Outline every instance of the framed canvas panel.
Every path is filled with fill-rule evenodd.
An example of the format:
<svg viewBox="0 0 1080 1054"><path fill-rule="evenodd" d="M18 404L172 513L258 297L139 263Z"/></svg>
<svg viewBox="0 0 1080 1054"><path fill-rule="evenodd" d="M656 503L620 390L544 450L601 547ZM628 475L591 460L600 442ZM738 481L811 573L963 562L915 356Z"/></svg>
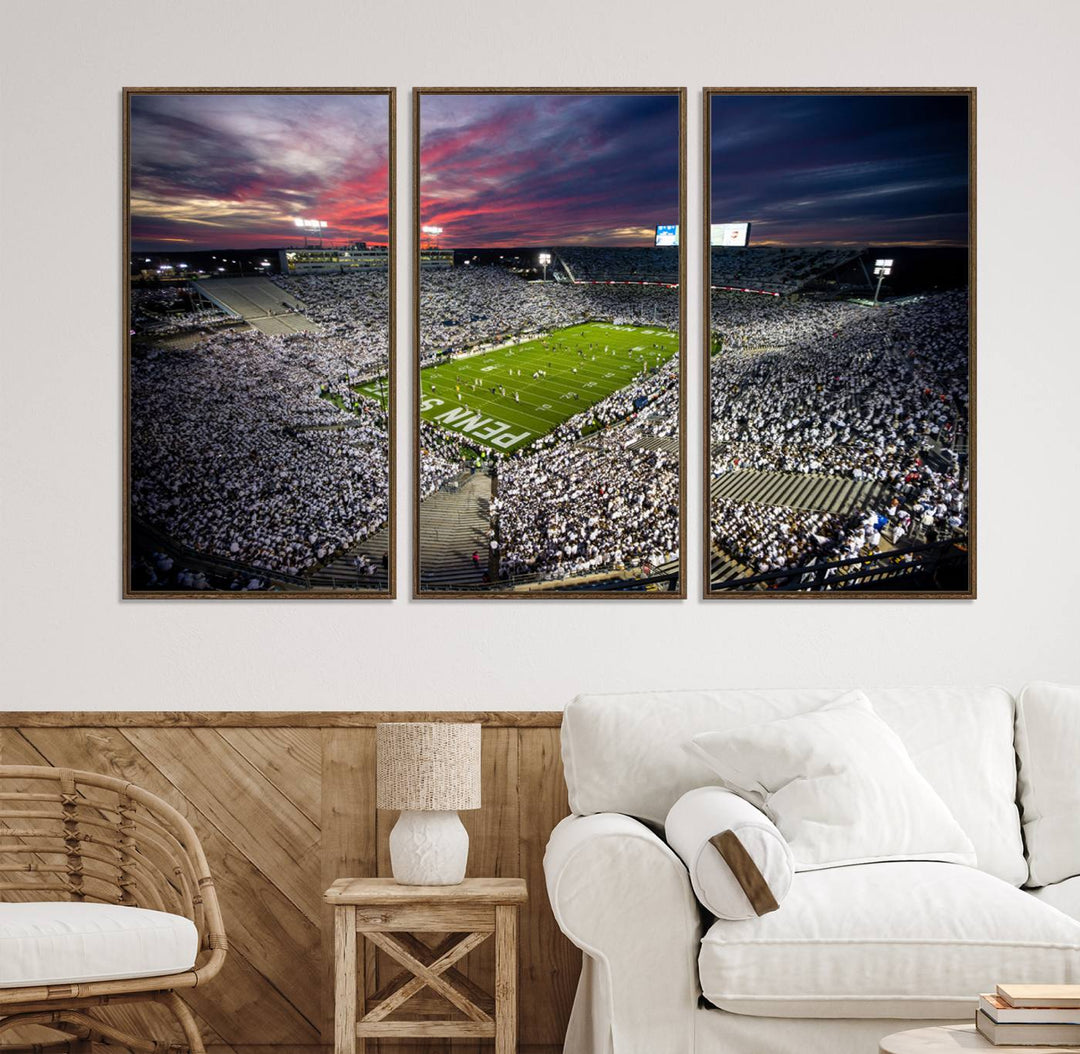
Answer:
<svg viewBox="0 0 1080 1054"><path fill-rule="evenodd" d="M394 596L394 168L395 91L381 88L129 88L124 90L124 597L129 598L194 597L385 598Z"/></svg>
<svg viewBox="0 0 1080 1054"><path fill-rule="evenodd" d="M589 598L685 596L684 373L685 88L435 89L414 92L415 412L414 592L417 597Z"/></svg>
<svg viewBox="0 0 1080 1054"><path fill-rule="evenodd" d="M975 598L975 90L970 88L715 89L704 94L705 423L705 597Z"/></svg>

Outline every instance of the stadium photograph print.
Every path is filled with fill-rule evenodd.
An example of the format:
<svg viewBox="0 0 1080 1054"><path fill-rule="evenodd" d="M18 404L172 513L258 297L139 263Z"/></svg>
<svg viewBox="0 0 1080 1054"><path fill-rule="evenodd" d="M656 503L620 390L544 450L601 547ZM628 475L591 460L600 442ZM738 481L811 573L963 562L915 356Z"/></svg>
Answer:
<svg viewBox="0 0 1080 1054"><path fill-rule="evenodd" d="M705 93L705 329L709 340L705 364L705 597L831 597L975 599L974 263L975 207L974 88L881 89L708 89Z"/></svg>
<svg viewBox="0 0 1080 1054"><path fill-rule="evenodd" d="M390 598L394 595L393 443L394 279L393 216L395 94L393 89L279 89L129 88L124 91L124 277L126 336L124 343L124 598L191 597Z"/></svg>
<svg viewBox="0 0 1080 1054"><path fill-rule="evenodd" d="M415 595L419 597L589 598L686 596L681 561L684 546L683 251L678 233L685 228L685 89L454 89L414 91L415 320L417 336L415 382Z"/></svg>

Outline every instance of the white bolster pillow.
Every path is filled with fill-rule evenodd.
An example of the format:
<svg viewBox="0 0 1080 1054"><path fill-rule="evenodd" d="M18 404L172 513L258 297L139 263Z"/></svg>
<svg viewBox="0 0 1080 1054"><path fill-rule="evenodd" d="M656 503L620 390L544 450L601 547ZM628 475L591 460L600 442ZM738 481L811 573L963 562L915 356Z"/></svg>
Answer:
<svg viewBox="0 0 1080 1054"><path fill-rule="evenodd" d="M786 840L774 824L754 805L728 790L718 786L708 786L688 791L671 808L665 822L666 841L686 865L696 897L717 918L729 920L750 919L776 909L789 890L794 872L793 856Z"/></svg>

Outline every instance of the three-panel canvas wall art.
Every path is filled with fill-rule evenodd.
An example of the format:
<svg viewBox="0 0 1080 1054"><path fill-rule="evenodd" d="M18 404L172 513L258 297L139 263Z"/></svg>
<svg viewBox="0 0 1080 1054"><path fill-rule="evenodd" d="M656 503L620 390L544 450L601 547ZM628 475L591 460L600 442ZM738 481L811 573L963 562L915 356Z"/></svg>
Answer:
<svg viewBox="0 0 1080 1054"><path fill-rule="evenodd" d="M703 96L702 228L687 229L686 89L419 89L413 92L410 245L395 246L395 90L138 88L125 90L124 595L128 597L388 598L396 595L394 537L411 523L415 598L681 599L700 566L705 598L974 597L974 91L970 89L707 89ZM701 261L702 329L687 344L687 248ZM412 326L395 352L397 259L412 271ZM408 498L395 487L395 422L406 421ZM702 530L688 553L688 486L701 479ZM687 456L687 413L703 413L701 464Z"/></svg>

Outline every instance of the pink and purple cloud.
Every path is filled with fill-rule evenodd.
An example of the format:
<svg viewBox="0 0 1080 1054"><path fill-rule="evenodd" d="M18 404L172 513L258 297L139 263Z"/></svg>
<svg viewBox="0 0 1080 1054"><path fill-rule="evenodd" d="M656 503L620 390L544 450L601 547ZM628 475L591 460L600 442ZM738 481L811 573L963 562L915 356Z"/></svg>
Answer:
<svg viewBox="0 0 1080 1054"><path fill-rule="evenodd" d="M269 93L253 94L199 93L195 94L137 94L130 96L130 204L132 249L136 251L229 248L269 248L296 243L295 217L327 220L326 235L335 240L387 241L389 106L386 95Z"/></svg>
<svg viewBox="0 0 1080 1054"><path fill-rule="evenodd" d="M421 223L445 228L440 244L449 247L531 246L561 244L622 245L652 244L655 225L679 222L679 100L675 94L491 94L429 94L421 96Z"/></svg>

